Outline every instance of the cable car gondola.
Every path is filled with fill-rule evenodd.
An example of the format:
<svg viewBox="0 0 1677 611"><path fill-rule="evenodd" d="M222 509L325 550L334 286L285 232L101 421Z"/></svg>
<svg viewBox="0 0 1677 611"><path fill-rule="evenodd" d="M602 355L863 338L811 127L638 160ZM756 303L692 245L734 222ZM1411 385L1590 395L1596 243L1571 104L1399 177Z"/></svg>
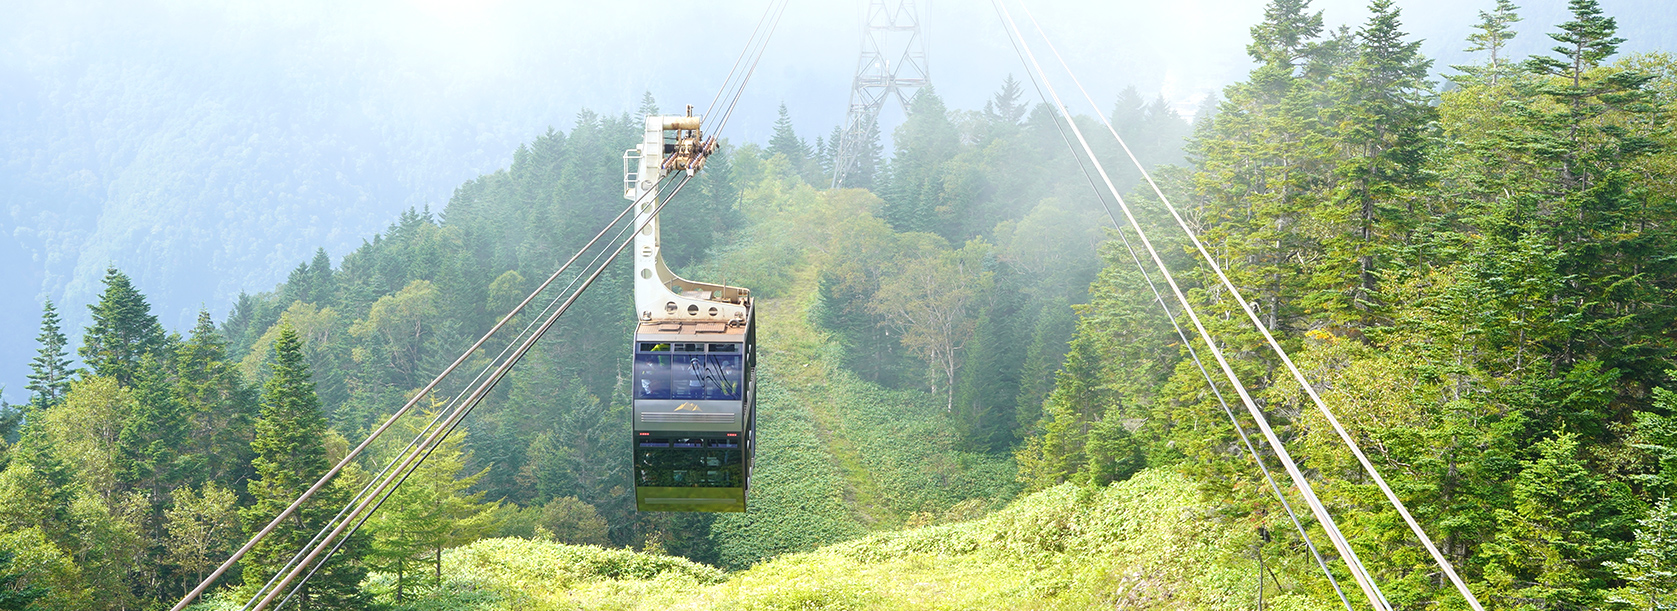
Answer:
<svg viewBox="0 0 1677 611"><path fill-rule="evenodd" d="M632 343L633 375L631 391L635 497L638 511L745 512L754 447L754 377L755 355L754 314L749 289L686 280L671 273L661 258L659 221L656 216L659 183L669 172L684 171L690 175L700 169L715 143L703 141L698 117L689 116L647 116L643 144L624 153L625 198L641 202L635 224L644 228L635 237L635 279L636 329Z"/></svg>

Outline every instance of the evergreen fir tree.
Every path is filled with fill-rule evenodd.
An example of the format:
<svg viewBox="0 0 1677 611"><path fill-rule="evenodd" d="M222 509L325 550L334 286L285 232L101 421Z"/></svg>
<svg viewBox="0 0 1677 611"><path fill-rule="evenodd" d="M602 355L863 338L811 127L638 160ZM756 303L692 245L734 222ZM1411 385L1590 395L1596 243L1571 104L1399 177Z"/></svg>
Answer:
<svg viewBox="0 0 1677 611"><path fill-rule="evenodd" d="M1422 130L1431 122L1430 87L1424 80L1432 63L1420 54L1420 41L1406 42L1400 21L1400 10L1389 0L1373 0L1370 5L1371 17L1356 35L1359 45L1357 59L1334 84L1339 106L1331 111L1344 150L1352 152L1340 159L1336 172L1341 181L1333 197L1353 221L1348 236L1329 252L1332 259L1354 267L1343 272L1344 284L1330 288L1346 296L1337 306L1341 317L1355 319L1365 326L1375 321L1370 309L1379 307L1376 284L1383 264L1379 245L1405 241L1415 222L1405 201L1420 176L1427 143Z"/></svg>
<svg viewBox="0 0 1677 611"><path fill-rule="evenodd" d="M818 164L823 175L830 179L836 170L835 164L838 156L838 151L843 135L843 127L835 125L833 130L825 140L818 138L816 147Z"/></svg>
<svg viewBox="0 0 1677 611"><path fill-rule="evenodd" d="M117 442L118 459L116 476L119 486L135 494L132 516L146 545L144 551L145 558L131 579L142 596L161 598L167 596L164 567L167 550L163 545L166 527L164 513L170 506L169 493L181 484L183 474L179 461L186 429L180 403L176 398L170 374L155 355L142 356L136 383L136 408L123 423Z"/></svg>
<svg viewBox="0 0 1677 611"><path fill-rule="evenodd" d="M1570 0L1569 5L1573 20L1560 25L1561 32L1548 34L1552 39L1563 44L1552 49L1559 57L1538 56L1533 58L1530 63L1534 70L1540 73L1560 76L1571 81L1574 88L1582 87L1585 73L1598 66L1607 58L1617 53L1617 47L1626 40L1615 36L1617 27L1615 18L1604 16L1597 0Z"/></svg>
<svg viewBox="0 0 1677 611"><path fill-rule="evenodd" d="M1611 563L1618 577L1627 583L1615 601L1651 611L1677 609L1677 508L1668 497L1659 501L1639 523L1635 534L1636 550L1623 562Z"/></svg>
<svg viewBox="0 0 1677 611"><path fill-rule="evenodd" d="M1021 101L1023 91L1021 85L1010 73L1004 81L1001 89L994 94L991 99L987 101L982 111L986 119L992 123L1007 126L1016 126L1024 117L1029 106Z"/></svg>
<svg viewBox="0 0 1677 611"><path fill-rule="evenodd" d="M327 428L302 352L302 344L295 331L286 326L274 343L272 373L263 388L260 414L252 444L254 477L246 489L255 502L244 510L244 522L254 535L325 473L329 467L323 442ZM253 549L244 560L247 580L260 583L276 573L331 517L335 509L347 499L341 486L333 485L322 491ZM368 599L358 586L365 574L355 546L346 546L306 585L297 598L299 609L345 609L365 607Z"/></svg>
<svg viewBox="0 0 1677 611"><path fill-rule="evenodd" d="M801 170L804 164L810 156L810 148L808 144L796 135L786 106L783 102L778 108L778 115L773 127L773 132L766 150L770 155L780 154L785 155L794 170Z"/></svg>
<svg viewBox="0 0 1677 611"><path fill-rule="evenodd" d="M164 497L177 483L176 459L186 436L186 422L179 402L175 396L170 371L154 356L148 355L142 358L135 389L137 407L123 423L117 440L120 454L118 481L126 487L144 493L153 504L161 503Z"/></svg>
<svg viewBox="0 0 1677 611"><path fill-rule="evenodd" d="M333 283L330 257L322 247L316 253L311 262L302 263L290 273L286 282L283 286L283 296L280 301L287 306L297 302L313 304L323 307L331 305L335 290Z"/></svg>
<svg viewBox="0 0 1677 611"><path fill-rule="evenodd" d="M230 489L250 478L250 454L257 409L256 395L243 381L240 373L226 353L226 342L216 329L208 312L200 311L197 322L190 335L175 352L176 393L184 421L181 458L181 467L188 486L201 487L206 482L215 482Z"/></svg>
<svg viewBox="0 0 1677 611"><path fill-rule="evenodd" d="M318 248L310 264L310 268L313 303L325 307L335 304L336 289L330 256L324 248Z"/></svg>
<svg viewBox="0 0 1677 611"><path fill-rule="evenodd" d="M1470 52L1487 51L1488 55L1487 63L1481 68L1458 68L1492 85L1496 85L1500 80L1511 73L1506 52L1507 45L1518 34L1512 27L1521 20L1517 12L1519 8L1510 0L1497 0L1497 6L1491 11L1479 11L1480 23L1474 26L1476 31L1468 36L1468 40L1471 44L1465 51Z"/></svg>
<svg viewBox="0 0 1677 611"><path fill-rule="evenodd" d="M642 118L649 116L655 116L660 114L659 108L652 93L649 90L644 92L639 108L637 110L637 115Z"/></svg>
<svg viewBox="0 0 1677 611"><path fill-rule="evenodd" d="M1265 20L1252 28L1253 43L1246 50L1259 63L1246 82L1228 86L1217 114L1197 127L1193 147L1197 161L1193 186L1204 202L1207 226L1203 237L1207 243L1223 243L1229 260L1240 262L1225 269L1236 286L1249 287L1246 294L1271 331L1307 328L1321 313L1317 306L1343 299L1347 287L1317 279L1343 277L1343 271L1322 269L1341 260L1325 257L1321 231L1299 231L1303 227L1343 227L1349 212L1324 205L1332 183L1336 149L1320 114L1328 75L1322 66L1337 64L1338 60L1321 58L1338 52L1338 45L1321 42L1322 14L1308 12L1309 0L1275 0L1266 7ZM1227 335L1258 343L1243 324L1229 328Z"/></svg>
<svg viewBox="0 0 1677 611"><path fill-rule="evenodd" d="M44 303L40 335L36 338L40 345L37 356L31 361L26 389L32 392L28 407L30 411L38 413L61 403L68 392L73 371L67 353L67 340L61 330L60 320L53 303L49 300Z"/></svg>
<svg viewBox="0 0 1677 611"><path fill-rule="evenodd" d="M0 398L0 440L8 446L17 443L25 413L24 410L5 401ZM0 469L4 468L6 458L4 450L0 450ZM0 392L4 391L4 387L0 385Z"/></svg>
<svg viewBox="0 0 1677 611"><path fill-rule="evenodd" d="M1266 6L1264 20L1249 30L1253 40L1247 47L1247 52L1254 60L1267 64L1293 66L1306 59L1313 41L1322 34L1323 17L1320 11L1313 14L1308 12L1310 0L1274 0Z"/></svg>
<svg viewBox="0 0 1677 611"><path fill-rule="evenodd" d="M127 276L113 268L108 269L104 280L105 290L98 303L89 306L94 323L84 332L83 345L77 352L95 375L113 378L125 386L133 386L141 359L145 354L155 354L166 346L165 334L142 294L135 289Z"/></svg>
<svg viewBox="0 0 1677 611"><path fill-rule="evenodd" d="M1609 562L1625 557L1631 532L1628 489L1590 472L1578 458L1578 436L1564 432L1557 437L1537 443L1538 458L1528 462L1513 484L1511 508L1497 511L1501 528L1494 544L1487 545L1492 564L1486 575L1509 600L1532 601L1547 609L1598 609L1614 576Z"/></svg>
<svg viewBox="0 0 1677 611"><path fill-rule="evenodd" d="M313 303L313 277L306 262L300 264L290 272L284 285L281 300L287 304L300 302L305 303Z"/></svg>
<svg viewBox="0 0 1677 611"><path fill-rule="evenodd" d="M949 119L946 106L930 86L920 91L910 103L908 119L895 132L891 186L884 195L885 203L881 216L898 232L937 232L945 227L939 212L949 212L939 209L943 188L943 164L955 156L959 148L959 134Z"/></svg>

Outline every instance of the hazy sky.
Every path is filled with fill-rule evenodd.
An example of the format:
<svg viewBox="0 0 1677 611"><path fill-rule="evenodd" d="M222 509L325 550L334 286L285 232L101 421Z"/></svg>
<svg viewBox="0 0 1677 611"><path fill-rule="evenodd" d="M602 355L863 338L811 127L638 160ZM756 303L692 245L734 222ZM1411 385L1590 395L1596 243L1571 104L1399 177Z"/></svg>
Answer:
<svg viewBox="0 0 1677 611"><path fill-rule="evenodd" d="M128 3L25 3L22 19L11 20L12 34L47 42L43 47L70 55L98 42L80 38L101 33L75 24L78 19L102 20L111 16L143 33L130 42L168 46L175 52L248 56L266 48L285 70L379 74L368 86L368 99L414 97L465 114L518 97L528 114L508 119L565 121L576 109L620 110L650 89L667 105L708 101L768 0L593 2L485 0L415 0L240 2L213 0L166 0ZM1248 28L1262 17L1262 0L1032 0L1028 5L1102 102L1128 84L1164 94L1184 109L1244 74L1250 66L1244 53ZM768 111L784 99L811 140L842 120L858 47L863 0L793 0L744 103L736 137L761 139L773 117ZM933 79L953 108L977 107L1005 74L1023 74L989 0L921 0ZM1477 13L1494 0L1398 0L1407 28L1443 66L1466 59L1459 51ZM1661 0L1601 0L1609 14L1619 15L1627 50L1655 48L1673 29L1671 3ZM1552 45L1543 35L1564 13L1565 0L1525 0L1516 53L1533 53ZM1330 25L1359 24L1366 16L1364 0L1315 0ZM133 50L107 44L102 51L122 54ZM147 41L146 29L160 36Z"/></svg>
<svg viewBox="0 0 1677 611"><path fill-rule="evenodd" d="M283 45L289 32L343 47L373 47L381 59L398 65L392 92L443 98L500 97L510 92L542 91L546 95L530 104L561 116L580 107L614 110L649 89L667 104L709 100L767 0L700 3L653 0L630 3L469 0L393 0L351 3L306 1L265 4L186 1L168 3L177 19L225 23ZM1244 53L1248 28L1262 17L1262 0L1035 0L1027 4L1103 102L1126 84L1163 93L1185 110L1207 94L1241 77L1251 67ZM763 112L785 99L810 138L841 121L859 43L862 0L794 0L747 97L749 113L739 123L738 137L760 140L773 116ZM989 0L921 0L933 79L953 107L976 107L1006 73L1023 74ZM1427 54L1441 58L1440 67L1467 59L1460 50L1478 11L1490 8L1494 0L1399 0L1407 30L1425 41ZM1657 0L1602 0L1607 12L1619 15L1627 50L1654 48L1672 29L1670 3ZM1565 0L1525 1L1517 54L1544 50L1553 43L1541 35L1563 16ZM1316 0L1331 26L1360 23L1366 16L1364 0Z"/></svg>
<svg viewBox="0 0 1677 611"><path fill-rule="evenodd" d="M171 330L186 330L200 306L222 319L238 292L268 290L319 246L340 258L410 205L441 209L457 184L506 165L515 147L551 127L566 130L582 108L614 114L635 109L643 91L651 91L667 112L708 103L769 0L598 2L495 0L238 0L0 0L0 225L0 283L15 289L0 292L0 380L8 400L19 401L42 299L58 301L72 335L80 331L103 269L113 264L132 274ZM1243 48L1266 3L1260 0L1031 0L1028 5L1107 112L1118 90L1132 84L1148 96L1161 93L1184 112L1251 69ZM843 120L860 41L863 0L793 0L726 135L734 141L765 142L780 102L787 103L801 135L812 141ZM920 0L932 80L951 108L978 109L1006 75L1025 76L989 0ZM1405 24L1441 68L1470 60L1459 51L1472 24L1495 0L1398 0ZM1626 51L1670 48L1677 21L1672 0L1600 0L1607 13L1618 16ZM1563 17L1566 0L1526 0L1514 54L1527 55L1553 46L1543 34ZM1331 27L1366 18L1363 0L1315 0ZM887 129L901 111L887 110Z"/></svg>

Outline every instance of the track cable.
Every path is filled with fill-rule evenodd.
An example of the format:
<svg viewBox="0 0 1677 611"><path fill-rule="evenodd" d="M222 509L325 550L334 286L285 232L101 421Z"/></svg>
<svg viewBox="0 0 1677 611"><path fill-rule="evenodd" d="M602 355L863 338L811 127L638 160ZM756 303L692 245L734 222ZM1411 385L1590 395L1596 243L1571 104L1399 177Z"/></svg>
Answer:
<svg viewBox="0 0 1677 611"><path fill-rule="evenodd" d="M298 551L291 561L281 568L265 586L254 593L242 609L248 609L257 604L258 600L283 575L304 558L308 550L316 546L321 538L327 536L334 526L340 520L363 500L375 484L384 481L387 473L396 468L397 463L414 452L415 445L428 436L438 424L446 418L448 414L454 412L470 390L477 387L503 360L537 325L539 321L544 320L554 308L560 305L583 275L578 273L548 304L539 314L535 317L481 370L477 376L439 410L428 425L420 430L407 446L391 458L384 468L364 485L360 493L347 502L339 514L325 524L311 541ZM612 220L596 237L583 247L579 254L584 253L591 249L601 236L624 217L621 212L618 217ZM347 536L340 539L331 552L327 553L328 558L340 548L347 540ZM583 269L591 269L604 253L602 252L586 265ZM628 228L627 225L611 238L611 242L616 242ZM323 558L311 571L305 582L325 563ZM427 458L435 446L421 449ZM370 512L360 518L363 523L371 516ZM412 472L411 470L401 476L403 482ZM385 502L381 500L374 506L373 512ZM385 500L394 492L393 488L385 494ZM349 532L353 534L360 526L359 524ZM424 458L420 458L419 464L423 463ZM635 205L642 200L637 199Z"/></svg>
<svg viewBox="0 0 1677 611"><path fill-rule="evenodd" d="M485 382L478 386L459 408L428 436L422 446L423 451L410 454L396 470L401 474L399 481L393 474L380 484L373 496L383 496L377 502L380 506L420 464L459 424L505 376L510 370L582 295L633 241L634 236L630 235L621 243L553 313L503 362ZM307 565L315 564L314 559L324 552L326 545L331 544L341 536L346 540L354 531L344 534L353 520L365 510L366 514L356 521L357 528L371 516L374 499L368 496L351 515L351 519L343 521L273 588L263 600L253 607L251 611L264 611L287 585L299 576ZM692 177L684 177L668 197L663 198L648 220L636 227L636 232L648 225L658 212L690 181ZM287 600L307 583L306 577L287 596ZM341 543L331 548L334 552L341 547ZM328 559L321 558L320 565Z"/></svg>

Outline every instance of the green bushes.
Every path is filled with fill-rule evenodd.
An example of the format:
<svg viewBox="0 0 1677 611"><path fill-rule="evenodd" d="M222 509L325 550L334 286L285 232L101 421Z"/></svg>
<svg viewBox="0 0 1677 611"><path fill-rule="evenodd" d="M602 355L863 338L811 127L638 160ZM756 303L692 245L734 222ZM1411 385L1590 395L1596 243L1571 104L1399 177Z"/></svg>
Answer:
<svg viewBox="0 0 1677 611"><path fill-rule="evenodd" d="M1153 469L1108 487L1059 486L1021 499L983 519L872 535L809 552L784 556L729 575L713 568L672 557L514 539L492 539L444 552L445 574L452 576L442 589L398 608L403 611L533 609L740 609L765 611L799 609L1067 609L1154 608L1243 609L1253 606L1251 539L1242 524L1208 510L1191 480L1175 472ZM1337 603L1310 579L1316 567L1302 554L1271 552L1271 565L1288 590L1268 596L1275 609L1321 609Z"/></svg>
<svg viewBox="0 0 1677 611"><path fill-rule="evenodd" d="M688 590L721 581L724 575L721 570L675 557L637 553L632 551L511 538L485 539L443 553L445 581L441 588L419 596L397 608L406 610L519 609L574 608L585 601L570 602L571 597L596 582L655 582L669 590ZM377 591L394 577L377 573L370 578L370 589Z"/></svg>

